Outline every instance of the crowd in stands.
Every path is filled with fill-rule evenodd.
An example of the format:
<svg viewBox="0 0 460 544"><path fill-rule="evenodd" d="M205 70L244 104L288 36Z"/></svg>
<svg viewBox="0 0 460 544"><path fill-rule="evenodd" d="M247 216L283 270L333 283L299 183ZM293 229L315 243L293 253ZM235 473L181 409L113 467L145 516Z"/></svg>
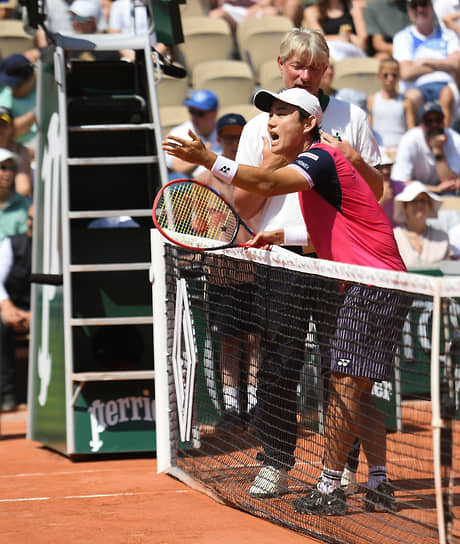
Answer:
<svg viewBox="0 0 460 544"><path fill-rule="evenodd" d="M286 18L291 26L315 29L324 35L330 50L330 63L321 81L321 87L326 94L361 107L366 113L375 138L381 149L381 169L384 179L384 192L381 203L394 227L406 265L435 263L442 258L458 258L460 211L460 14L455 0L188 0L182 11L184 27L188 5L196 6L192 15L224 20L228 26L233 45L226 59L246 63L253 73L254 91L261 87L261 71L251 64L251 52L243 49L237 30L244 21L273 17ZM3 56L0 38L0 240L27 231L27 212L33 196L33 172L36 148L36 65L41 50L49 45L49 36L40 28L33 37L33 46ZM136 2L133 23L130 0L45 0L47 29L50 34L57 32L75 34L145 32L148 28L148 9ZM181 49L160 44L152 31L151 44L170 61L184 65L188 78L188 93L176 106L183 106L188 115L170 133L183 137L191 127L216 153L222 150L216 123L223 113L248 116L241 108L241 101L223 111L221 97L211 89L194 87L191 68L187 64L187 37ZM372 58L377 62L374 77L378 84L372 92L352 87L335 88L335 71L349 58ZM194 166L175 159L167 158L170 179L198 174ZM0 20L21 20L23 8L15 0L11 0L0 7ZM136 58L133 50L120 50L113 59L131 63ZM92 52L85 60L108 60L107 52ZM444 197L450 197L448 218L443 212ZM268 60L274 64L277 53Z"/></svg>

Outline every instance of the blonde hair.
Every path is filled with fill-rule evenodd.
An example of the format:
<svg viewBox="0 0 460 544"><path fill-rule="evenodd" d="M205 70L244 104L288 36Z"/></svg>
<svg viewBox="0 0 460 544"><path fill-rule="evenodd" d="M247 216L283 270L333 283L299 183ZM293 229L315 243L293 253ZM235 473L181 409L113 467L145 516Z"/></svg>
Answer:
<svg viewBox="0 0 460 544"><path fill-rule="evenodd" d="M300 58L305 59L309 65L320 65L327 66L329 63L329 48L322 33L316 30L301 28L294 28L287 33L280 45L280 56L282 63L286 62L293 54L297 54Z"/></svg>

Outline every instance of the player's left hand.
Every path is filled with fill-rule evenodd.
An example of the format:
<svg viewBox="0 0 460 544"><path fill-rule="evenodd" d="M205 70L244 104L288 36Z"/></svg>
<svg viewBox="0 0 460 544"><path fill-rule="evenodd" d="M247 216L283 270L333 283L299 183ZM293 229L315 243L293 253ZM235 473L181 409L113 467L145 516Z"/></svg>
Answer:
<svg viewBox="0 0 460 544"><path fill-rule="evenodd" d="M348 141L344 140L339 140L335 137L325 132L321 132L321 141L337 149L342 152L345 157L351 162L353 163L353 159L356 157L356 152Z"/></svg>
<svg viewBox="0 0 460 544"><path fill-rule="evenodd" d="M251 246L256 247L261 249L270 250L272 245L280 245L284 243L284 229L279 229L274 231L266 231L258 233L253 239L248 242Z"/></svg>

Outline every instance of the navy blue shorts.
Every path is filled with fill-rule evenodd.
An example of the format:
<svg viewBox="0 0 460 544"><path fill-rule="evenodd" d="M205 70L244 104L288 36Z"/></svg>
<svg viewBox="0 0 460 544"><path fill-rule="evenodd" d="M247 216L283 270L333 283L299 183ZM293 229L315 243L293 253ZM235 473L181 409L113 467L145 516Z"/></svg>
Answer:
<svg viewBox="0 0 460 544"><path fill-rule="evenodd" d="M354 284L346 287L343 305L339 308L337 328L332 340L331 351L331 371L359 377L366 377L376 381L386 380L391 376L396 349L400 341L404 322L412 301L412 297L404 293L376 288L359 284Z"/></svg>

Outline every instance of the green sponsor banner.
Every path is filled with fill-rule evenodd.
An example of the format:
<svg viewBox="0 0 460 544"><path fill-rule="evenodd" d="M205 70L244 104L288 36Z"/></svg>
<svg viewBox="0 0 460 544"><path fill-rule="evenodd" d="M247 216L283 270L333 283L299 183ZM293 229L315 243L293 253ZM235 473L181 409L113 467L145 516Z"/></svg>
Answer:
<svg viewBox="0 0 460 544"><path fill-rule="evenodd" d="M33 351L31 368L32 384L29 399L31 414L31 438L61 451L66 451L66 413L65 390L63 301L62 288L57 285L35 285L32 294L32 324L31 331ZM60 274L62 270L62 250L60 213L61 153L60 124L58 110L58 96L52 60L44 58L39 64L38 90L39 134L34 198L35 206L34 236L33 241L34 268L33 272L41 274Z"/></svg>
<svg viewBox="0 0 460 544"><path fill-rule="evenodd" d="M95 454L133 452L152 452L156 449L155 440L155 407L153 382L148 384L144 381L113 381L86 383L77 398L74 408L75 442L75 454Z"/></svg>

